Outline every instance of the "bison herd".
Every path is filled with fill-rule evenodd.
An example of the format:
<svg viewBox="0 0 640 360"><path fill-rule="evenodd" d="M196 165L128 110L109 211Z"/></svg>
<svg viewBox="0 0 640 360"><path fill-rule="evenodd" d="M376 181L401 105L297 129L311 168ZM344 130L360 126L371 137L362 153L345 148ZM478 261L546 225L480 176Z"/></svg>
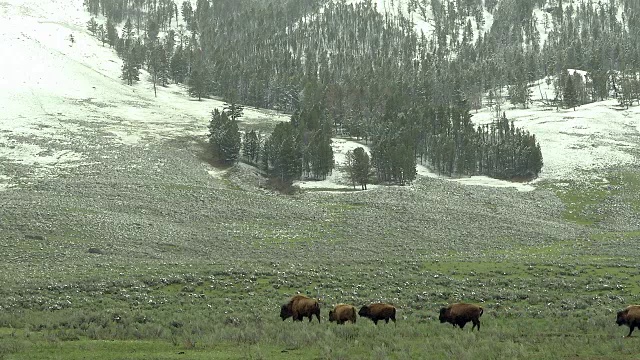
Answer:
<svg viewBox="0 0 640 360"><path fill-rule="evenodd" d="M480 331L480 318L483 313L483 307L474 304L454 303L440 309L439 320L442 324L446 322L463 329L466 324L472 322L472 332L476 328ZM302 295L295 295L287 303L282 305L280 315L283 321L290 317L295 321L302 321L306 316L311 323L314 315L320 323L320 306L318 300ZM362 306L357 313L360 317L370 318L377 326L378 321L383 320L387 323L391 320L396 323L396 309L393 305L384 303L375 303ZM627 338L631 335L636 327L640 328L640 305L631 305L623 310L618 312L616 322L619 326L626 325L630 328ZM342 325L346 322L357 323L356 309L353 305L343 304L337 304L329 313L329 321Z"/></svg>
<svg viewBox="0 0 640 360"><path fill-rule="evenodd" d="M306 316L311 323L314 315L320 323L320 308L318 300L302 295L294 295L287 303L282 305L280 315L283 321L290 317L295 321L302 321ZM482 307L470 304L458 303L441 309L439 318L441 322L448 322L462 329L469 320L473 323L472 332L474 327L480 328L480 321L479 319L483 312ZM387 323L391 320L396 323L396 309L393 305L384 303L375 303L362 306L357 313L360 317L370 318L377 326L378 321L383 320ZM343 324L346 322L356 323L357 318L356 313L356 309L353 305L343 304L339 304L329 311L329 321L339 324Z"/></svg>

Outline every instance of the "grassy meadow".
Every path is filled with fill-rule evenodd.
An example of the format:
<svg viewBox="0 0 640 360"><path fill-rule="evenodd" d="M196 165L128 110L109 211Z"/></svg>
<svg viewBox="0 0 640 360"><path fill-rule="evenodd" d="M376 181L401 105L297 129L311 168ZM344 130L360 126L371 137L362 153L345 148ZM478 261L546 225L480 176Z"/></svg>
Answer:
<svg viewBox="0 0 640 360"><path fill-rule="evenodd" d="M491 232L456 233L456 228L447 229L453 236L440 241L442 228L417 229L413 217L428 217L422 197L409 205L401 190L383 189L372 195L306 193L289 196L269 195L240 189L227 177L221 182L220 197L208 200L220 206L214 215L186 214L191 222L212 235L204 239L189 237L189 220L179 230L187 235L141 244L153 229L105 244L98 242L99 232L72 222L78 217L102 226L94 217L100 213L87 198L66 207L69 223L55 222L56 228L43 239L36 236L4 241L0 301L0 359L637 359L640 353L640 330L630 338L623 338L629 328L615 325L615 312L630 303L640 303L640 232L629 222L640 208L640 177L632 171L611 173L603 183L545 183L536 192L547 192L564 206L549 217L573 230L564 236L550 237L542 233L533 238L516 224ZM328 321L328 311L334 304L344 302L358 306L379 301L394 303L398 309L398 322L375 326L369 319L359 318L356 324L337 325ZM459 330L437 320L439 307L454 301L476 302L484 307L481 331ZM322 323L283 321L279 317L279 306L297 291L321 299ZM189 196L210 190L187 185L164 187L168 197ZM472 213L501 214L499 196L464 214L474 222ZM259 210L265 205L288 210L265 217ZM618 224L620 212L629 211L624 224ZM420 236L427 232L437 234L427 239ZM231 196L235 200L222 202L224 196ZM536 195L526 195L534 205ZM522 227L536 227L535 222Z"/></svg>

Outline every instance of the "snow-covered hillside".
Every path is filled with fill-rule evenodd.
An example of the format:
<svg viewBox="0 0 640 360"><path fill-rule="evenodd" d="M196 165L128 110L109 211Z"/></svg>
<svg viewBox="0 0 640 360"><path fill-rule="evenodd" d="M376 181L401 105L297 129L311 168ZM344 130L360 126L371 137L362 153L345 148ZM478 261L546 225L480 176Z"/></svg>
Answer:
<svg viewBox="0 0 640 360"><path fill-rule="evenodd" d="M637 150L640 139L640 107L621 109L615 99L585 105L572 109L558 109L544 106L542 99L554 99L553 87L544 79L532 87L533 103L527 110L504 102L502 109L510 120L514 121L516 125L534 134L540 143L544 160L544 167L538 179L561 180L571 180L598 177L598 169L612 168L619 165L626 166L637 163ZM478 124L491 123L497 116L492 109L486 108L473 115L472 120Z"/></svg>
<svg viewBox="0 0 640 360"><path fill-rule="evenodd" d="M103 46L85 30L89 16L83 9L81 0L26 1L20 0L8 0L0 4L0 54L0 68L4 69L0 74L0 189L31 181L28 177L56 176L68 169L85 164L83 153L78 151L78 142L83 140L82 133L91 130L83 126L84 121L99 123L117 145L143 145L147 141L184 135L204 135L207 130L207 122L211 109L222 107L223 103L215 100L194 101L187 96L183 88L173 85L166 88L159 87L156 99L147 75L143 72L140 82L132 86L126 86L120 78L121 61L112 49ZM277 121L289 120L287 116L268 110L245 108L243 121L248 122ZM28 167L29 176L24 178L25 171L16 172L14 167Z"/></svg>
<svg viewBox="0 0 640 360"><path fill-rule="evenodd" d="M4 69L0 74L0 189L17 186L41 177L56 177L79 166L88 165L86 153L99 150L82 135L95 130L85 124L98 125L112 143L118 146L144 146L152 142L186 135L204 138L210 111L224 104L218 100L195 101L187 96L183 88L175 85L158 89L158 96L154 97L152 86L144 72L139 83L128 87L120 78L121 62L113 50L103 46L85 30L89 16L82 8L82 0L6 0L0 4L0 53L0 68ZM618 164L631 164L636 160L632 151L638 146L640 127L640 108L619 111L612 100L580 107L576 111L545 109L538 102L529 109L510 109L509 105L502 106L509 118L536 135L541 144L545 163L540 179L562 180L584 176L583 170L593 173L600 169ZM334 149L338 167L326 182L302 182L305 187L349 187L341 171L346 151L362 145L347 139L334 139ZM246 124L285 121L290 117L268 110L245 108L243 120ZM480 177L453 180L464 183L497 186L512 186L527 190L533 189L530 184L514 184ZM493 112L486 108L474 116L474 121L484 123L492 120ZM438 176L419 165L418 176ZM534 94L538 95L539 89L534 87ZM383 9L387 2L380 0Z"/></svg>

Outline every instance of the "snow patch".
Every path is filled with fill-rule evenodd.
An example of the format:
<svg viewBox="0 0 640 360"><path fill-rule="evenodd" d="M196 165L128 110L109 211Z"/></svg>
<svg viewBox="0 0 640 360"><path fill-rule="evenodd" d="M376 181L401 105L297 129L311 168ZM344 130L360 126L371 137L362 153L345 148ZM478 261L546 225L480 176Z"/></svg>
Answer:
<svg viewBox="0 0 640 360"><path fill-rule="evenodd" d="M565 180L596 176L597 170L609 168L620 165L626 166L634 164L637 160L633 151L637 146L637 141L640 131L640 109L632 108L628 112L617 110L617 100L606 100L606 101L589 104L572 109L549 109L536 102L529 109L513 108L504 108L507 118L514 121L515 125L524 129L535 135L541 146L544 164L542 171L538 179ZM488 109L483 109L471 119L477 124L485 124L494 121L496 115Z"/></svg>
<svg viewBox="0 0 640 360"><path fill-rule="evenodd" d="M353 150L358 147L362 147L370 156L370 151L369 147L354 140L339 138L332 138L332 145L334 156L334 169L330 175L328 175L326 179L320 180L306 180L294 182L294 184L304 189L352 189L353 185L347 175L343 168L346 164L346 153ZM371 184L366 187L372 189L379 186ZM355 188L360 188L357 184Z"/></svg>

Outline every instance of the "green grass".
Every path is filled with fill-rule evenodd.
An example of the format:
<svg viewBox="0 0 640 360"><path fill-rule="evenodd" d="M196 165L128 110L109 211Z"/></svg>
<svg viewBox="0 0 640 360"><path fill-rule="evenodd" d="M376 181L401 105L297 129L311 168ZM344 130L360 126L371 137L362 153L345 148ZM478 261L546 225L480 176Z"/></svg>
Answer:
<svg viewBox="0 0 640 360"><path fill-rule="evenodd" d="M61 340L53 333L17 335L9 339L3 334L4 359L174 359L178 358L201 359L354 359L369 358L392 359L409 359L427 356L432 359L587 359L591 358L634 359L640 351L640 338L622 339L625 329L616 327L611 318L601 315L593 316L568 316L555 319L497 318L487 313L481 318L482 326L481 332L455 329L448 324L441 324L436 321L420 322L399 319L397 324L380 324L376 327L369 320L342 326L331 323L296 323L271 321L263 323L218 326L224 328L200 334L178 334L167 340L93 340L82 338L75 340Z"/></svg>
<svg viewBox="0 0 640 360"><path fill-rule="evenodd" d="M417 359L635 359L640 352L640 332L630 339L622 339L629 329L615 325L615 312L630 303L640 303L639 230L612 230L603 226L617 215L607 206L612 198L637 209L638 179L633 173L608 175L608 183L545 184L566 205L560 219L545 219L544 225L578 224L575 236L546 237L531 233L526 224L504 225L504 232L483 231L483 219L504 210L499 198L473 208L480 214L447 214L476 222L477 233L457 233L455 228L432 223L428 198L428 188L408 194L401 190L339 194L259 195L227 188L210 192L200 187L181 185L162 188L173 196L183 192L197 200L211 202L211 214L191 213L188 200L176 208L155 207L143 201L125 212L117 224L103 224L88 200L60 219L49 220L48 214L40 220L52 224L45 241L27 240L22 236L2 242L3 260L0 264L0 359ZM337 303L351 303L358 307L376 301L392 302L398 309L398 324L376 325L361 317L355 325L338 326L327 321L328 310ZM438 322L438 308L456 301L476 302L484 307L481 332L462 331ZM279 306L298 291L320 299L323 323L280 321ZM165 211L180 211L186 221L173 223L171 236L155 233ZM101 241L101 232L125 227L112 242ZM90 245L105 250L105 255L87 254ZM94 226L82 227L78 219L89 219ZM140 211L150 215L139 220Z"/></svg>
<svg viewBox="0 0 640 360"><path fill-rule="evenodd" d="M616 215L612 213L602 212L598 212L608 200L614 197L620 197L636 211L640 211L640 176L638 173L629 171L605 173L602 180L585 183L583 182L579 183L573 182L558 184L545 184L544 187L552 190L563 202L565 206L564 215L565 219L582 225L593 226L609 217Z"/></svg>

